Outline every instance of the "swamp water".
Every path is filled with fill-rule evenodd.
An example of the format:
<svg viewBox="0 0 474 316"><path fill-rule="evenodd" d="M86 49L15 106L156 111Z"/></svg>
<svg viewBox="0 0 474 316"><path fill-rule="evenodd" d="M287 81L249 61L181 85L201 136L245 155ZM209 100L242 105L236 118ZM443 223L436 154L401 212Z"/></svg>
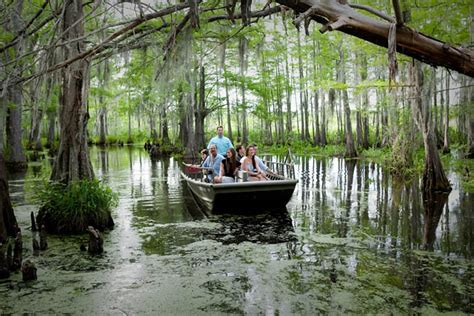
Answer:
<svg viewBox="0 0 474 316"><path fill-rule="evenodd" d="M333 313L341 314L390 313L433 313L450 311L462 313L474 313L474 267L473 263L474 195L463 192L456 174L448 173L453 189L448 198L439 197L426 208L417 183L404 184L393 178L378 165L362 161L348 162L338 158L324 158L300 157L295 169L299 182L287 209L277 212L263 211L256 215L205 215L198 209L179 176L179 164L174 158L152 161L142 148L108 149L90 148L95 174L119 194L119 204L112 214L117 227L104 235L105 254L93 257L79 249L88 236L48 236L49 248L35 257L32 251L29 213L38 209L32 197L41 180L50 174L50 161L31 163L25 175L11 175L9 184L16 215L23 232L24 244L24 259L31 258L38 268L38 281L23 284L20 274L15 274L8 280L0 280L0 313L149 314L262 314L275 315Z"/></svg>

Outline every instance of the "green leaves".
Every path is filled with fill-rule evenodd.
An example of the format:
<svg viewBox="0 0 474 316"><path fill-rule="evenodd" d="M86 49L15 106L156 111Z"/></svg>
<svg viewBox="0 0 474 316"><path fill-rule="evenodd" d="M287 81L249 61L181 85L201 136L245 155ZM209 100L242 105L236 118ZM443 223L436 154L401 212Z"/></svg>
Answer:
<svg viewBox="0 0 474 316"><path fill-rule="evenodd" d="M48 231L59 233L67 233L84 232L89 225L102 229L110 226L109 223L111 216L110 210L118 204L118 196L108 187L104 185L98 180L82 180L74 182L68 186L59 183L45 182L44 187L37 192L36 198L39 202L40 208L38 215L38 222L45 225Z"/></svg>

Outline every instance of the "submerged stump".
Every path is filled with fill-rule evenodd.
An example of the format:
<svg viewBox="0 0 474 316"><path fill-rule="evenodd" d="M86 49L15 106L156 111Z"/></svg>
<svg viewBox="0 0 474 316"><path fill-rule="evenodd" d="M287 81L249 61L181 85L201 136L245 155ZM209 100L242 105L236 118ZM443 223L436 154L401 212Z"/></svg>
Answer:
<svg viewBox="0 0 474 316"><path fill-rule="evenodd" d="M40 232L40 238L39 249L42 250L46 250L48 246L47 239L46 229L44 225L42 225Z"/></svg>
<svg viewBox="0 0 474 316"><path fill-rule="evenodd" d="M37 280L37 269L33 262L29 260L26 260L23 264L21 269L23 280L24 281L28 281Z"/></svg>
<svg viewBox="0 0 474 316"><path fill-rule="evenodd" d="M13 257L13 263L12 268L15 270L20 269L22 264L22 256L23 248L21 231L18 231L14 244Z"/></svg>
<svg viewBox="0 0 474 316"><path fill-rule="evenodd" d="M100 230L98 230L91 226L89 226L87 230L87 231L89 235L88 252L92 254L99 254L103 253L103 239L99 231Z"/></svg>
<svg viewBox="0 0 474 316"><path fill-rule="evenodd" d="M37 227L35 217L33 210L30 214L31 224L31 229L33 232L37 231Z"/></svg>
<svg viewBox="0 0 474 316"><path fill-rule="evenodd" d="M0 243L0 279L8 278L10 275L9 265L8 263L6 254L7 250L7 245L5 244Z"/></svg>

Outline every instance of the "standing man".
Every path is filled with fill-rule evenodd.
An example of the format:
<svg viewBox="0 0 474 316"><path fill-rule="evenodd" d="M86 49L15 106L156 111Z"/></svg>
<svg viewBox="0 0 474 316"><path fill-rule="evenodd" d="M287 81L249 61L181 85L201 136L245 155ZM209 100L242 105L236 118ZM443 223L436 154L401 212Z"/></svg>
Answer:
<svg viewBox="0 0 474 316"><path fill-rule="evenodd" d="M210 141L207 147L209 149L212 144L215 144L217 147L217 153L223 156L225 156L229 148L233 148L233 145L229 138L223 136L223 127L218 125L217 130L217 136L213 137Z"/></svg>

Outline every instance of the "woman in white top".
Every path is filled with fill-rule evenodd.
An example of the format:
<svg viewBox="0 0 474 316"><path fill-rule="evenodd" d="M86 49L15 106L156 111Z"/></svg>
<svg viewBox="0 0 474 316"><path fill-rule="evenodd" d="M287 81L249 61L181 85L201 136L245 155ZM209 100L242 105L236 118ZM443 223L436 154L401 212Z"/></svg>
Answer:
<svg viewBox="0 0 474 316"><path fill-rule="evenodd" d="M246 150L246 155L243 161L241 168L248 173L250 182L251 181L259 181L266 180L265 175L265 173L259 168L258 164L255 159L255 147L253 146L248 146Z"/></svg>

